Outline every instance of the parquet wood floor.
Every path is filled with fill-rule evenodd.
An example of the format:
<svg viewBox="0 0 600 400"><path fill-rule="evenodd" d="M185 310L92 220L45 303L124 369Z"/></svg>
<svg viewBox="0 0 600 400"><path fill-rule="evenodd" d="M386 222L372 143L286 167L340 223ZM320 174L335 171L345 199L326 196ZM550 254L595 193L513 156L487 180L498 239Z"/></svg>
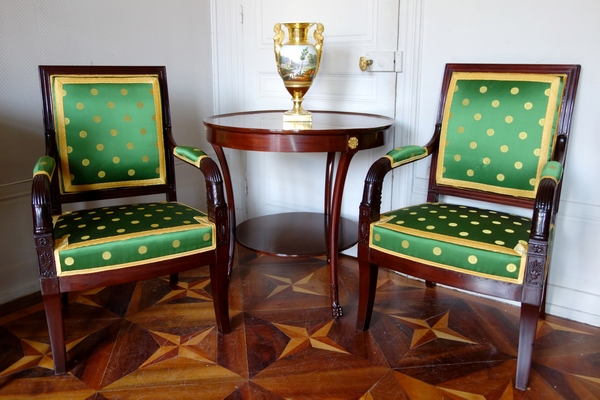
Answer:
<svg viewBox="0 0 600 400"><path fill-rule="evenodd" d="M372 328L364 334L354 329L358 284L356 260L343 256L340 263L340 296L345 316L334 322L329 306L328 267L322 258L295 259L260 256L240 248L232 278L229 298L234 331L225 337L216 333L207 266L182 274L180 284L172 288L166 279L157 279L71 295L66 321L70 373L54 377L43 308L40 299L0 306L0 399L301 399L600 399L600 329L551 317L539 323L529 390L525 393L513 389L518 330L518 308L443 288L427 289L423 283L381 270Z"/></svg>

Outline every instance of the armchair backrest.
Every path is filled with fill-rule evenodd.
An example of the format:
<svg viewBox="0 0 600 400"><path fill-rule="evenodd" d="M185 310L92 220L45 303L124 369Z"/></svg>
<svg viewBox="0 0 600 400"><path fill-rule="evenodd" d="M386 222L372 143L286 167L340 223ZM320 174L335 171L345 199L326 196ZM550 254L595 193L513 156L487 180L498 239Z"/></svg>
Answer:
<svg viewBox="0 0 600 400"><path fill-rule="evenodd" d="M152 193L167 193L170 200L175 200L171 129L166 80L165 67L40 66L43 96L47 154L56 159L58 181L55 187L63 203L87 199L85 193L92 192L95 198L110 198Z"/></svg>
<svg viewBox="0 0 600 400"><path fill-rule="evenodd" d="M483 197L486 201L532 207L541 177L551 174L559 181L562 172L571 119L571 111L580 66L448 64L445 71L437 125L439 143L431 166L429 201L435 201L440 193L478 199ZM552 159L559 162L548 164Z"/></svg>

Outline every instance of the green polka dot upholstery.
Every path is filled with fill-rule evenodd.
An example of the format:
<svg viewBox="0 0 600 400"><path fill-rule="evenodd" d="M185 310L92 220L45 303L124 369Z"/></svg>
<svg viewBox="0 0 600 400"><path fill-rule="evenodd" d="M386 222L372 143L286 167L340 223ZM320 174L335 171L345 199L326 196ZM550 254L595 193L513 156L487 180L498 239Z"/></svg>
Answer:
<svg viewBox="0 0 600 400"><path fill-rule="evenodd" d="M35 165L33 171L33 176L40 174L45 174L50 180L52 176L56 165L54 158L47 156L43 156L38 159Z"/></svg>
<svg viewBox="0 0 600 400"><path fill-rule="evenodd" d="M453 74L447 94L441 132L436 179L439 185L481 190L534 199L542 170L552 153L559 110L562 98L563 77L550 74L480 73L457 72Z"/></svg>
<svg viewBox="0 0 600 400"><path fill-rule="evenodd" d="M166 179L166 171L163 145L163 138L161 104L158 77L150 75L113 77L75 76L52 76L53 104L60 162L61 189L65 193L119 187L164 184Z"/></svg>
<svg viewBox="0 0 600 400"><path fill-rule="evenodd" d="M540 179L548 178L553 180L558 183L562 177L563 167L561 163L554 161L549 161L544 167L540 175L541 175Z"/></svg>
<svg viewBox="0 0 600 400"><path fill-rule="evenodd" d="M379 221L371 225L370 247L384 252L430 265L494 279L522 284L524 267L531 224L531 219L511 214L472 207L440 203L426 203L393 211L382 215Z"/></svg>
<svg viewBox="0 0 600 400"><path fill-rule="evenodd" d="M425 147L412 145L393 149L387 153L385 157L389 158L391 163L391 167L394 168L404 164L410 162L426 157L428 155L428 151Z"/></svg>
<svg viewBox="0 0 600 400"><path fill-rule="evenodd" d="M176 202L163 202L104 207L65 213L55 218L54 233L56 243L55 250L55 258L58 276L95 272L103 270L128 267L204 252L214 249L216 244L214 224L209 222L205 213Z"/></svg>
<svg viewBox="0 0 600 400"><path fill-rule="evenodd" d="M208 157L203 151L197 148L190 146L178 146L174 149L173 153L176 157L188 163L197 167L200 167L200 163L204 157Z"/></svg>

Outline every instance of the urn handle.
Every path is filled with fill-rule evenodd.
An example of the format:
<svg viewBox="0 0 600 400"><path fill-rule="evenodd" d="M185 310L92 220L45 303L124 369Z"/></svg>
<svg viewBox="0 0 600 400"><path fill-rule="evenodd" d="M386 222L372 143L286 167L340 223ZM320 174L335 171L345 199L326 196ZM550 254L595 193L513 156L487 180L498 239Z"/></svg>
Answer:
<svg viewBox="0 0 600 400"><path fill-rule="evenodd" d="M359 60L359 66L362 72L367 71L367 68L374 63L372 59L369 59L365 58L367 57L361 56Z"/></svg>

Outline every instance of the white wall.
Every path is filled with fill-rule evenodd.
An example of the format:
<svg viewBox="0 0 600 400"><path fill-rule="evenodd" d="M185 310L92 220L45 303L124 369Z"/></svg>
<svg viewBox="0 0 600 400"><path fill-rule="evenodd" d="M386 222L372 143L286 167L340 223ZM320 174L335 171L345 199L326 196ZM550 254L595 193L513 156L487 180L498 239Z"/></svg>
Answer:
<svg viewBox="0 0 600 400"><path fill-rule="evenodd" d="M411 0L419 9L420 38L415 42L420 49L416 122L411 130L412 134L408 141L424 144L431 135L436 114L443 67L447 62L552 63L581 64L582 68L571 130L571 138L554 249L548 292L548 313L600 326L600 272L597 240L600 236L600 186L596 183L600 166L598 131L600 127L600 115L597 98L600 87L600 3L595 0L574 0L567 3L559 0L463 0L457 1ZM427 165L423 163L415 169L413 196L414 201L424 199L427 182Z"/></svg>
<svg viewBox="0 0 600 400"><path fill-rule="evenodd" d="M178 143L198 146L213 151L205 142L203 119L213 113L210 1L206 0L147 0L143 1L123 0L81 1L77 0L0 0L0 160L0 283L0 304L39 290L36 259L33 245L30 200L31 173L35 160L44 152L41 97L37 66L41 64L96 65L165 65L167 70L174 136ZM179 200L202 208L205 202L200 173L186 165L176 164Z"/></svg>

